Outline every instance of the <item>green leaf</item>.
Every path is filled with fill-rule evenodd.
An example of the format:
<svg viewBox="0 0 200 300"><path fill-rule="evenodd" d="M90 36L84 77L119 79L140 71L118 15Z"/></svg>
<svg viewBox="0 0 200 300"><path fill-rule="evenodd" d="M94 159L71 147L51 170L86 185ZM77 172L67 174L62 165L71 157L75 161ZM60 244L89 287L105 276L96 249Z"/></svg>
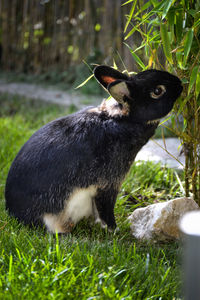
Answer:
<svg viewBox="0 0 200 300"><path fill-rule="evenodd" d="M177 41L179 44L182 38L183 26L183 15L182 11L178 11L177 13L176 11L176 25L175 27L176 31L176 35Z"/></svg>
<svg viewBox="0 0 200 300"><path fill-rule="evenodd" d="M195 91L196 97L197 99L200 93L200 73L197 74L196 87Z"/></svg>
<svg viewBox="0 0 200 300"><path fill-rule="evenodd" d="M190 52L192 44L194 33L193 35L193 30L191 29L187 32L185 41L184 46L184 65L185 67L188 57L188 56Z"/></svg>
<svg viewBox="0 0 200 300"><path fill-rule="evenodd" d="M190 81L186 78L188 77L183 77L181 80L183 84L188 84L189 82Z"/></svg>
<svg viewBox="0 0 200 300"><path fill-rule="evenodd" d="M114 59L113 57L113 68L117 70L118 68Z"/></svg>
<svg viewBox="0 0 200 300"><path fill-rule="evenodd" d="M136 31L142 32L142 36L143 34L145 37L145 32L140 29L142 24L147 23L145 24L149 24L150 20L149 22L149 17L150 19L153 14L154 16L154 12L152 11L151 11L147 14L143 15L142 20L142 21L132 28L132 30L128 33L124 39L126 40L127 39Z"/></svg>
<svg viewBox="0 0 200 300"><path fill-rule="evenodd" d="M168 18L167 19L170 26L174 26L175 22L175 11L172 9L170 9L168 13Z"/></svg>
<svg viewBox="0 0 200 300"><path fill-rule="evenodd" d="M190 5L190 0L184 0L183 2L183 6L186 6L184 8L188 10L189 10L191 3Z"/></svg>
<svg viewBox="0 0 200 300"><path fill-rule="evenodd" d="M125 25L124 32L125 33L130 22L134 13L136 4L137 2L137 0L135 0L132 5L130 12L129 16L128 14L128 19Z"/></svg>
<svg viewBox="0 0 200 300"><path fill-rule="evenodd" d="M92 75L88 77L85 81L76 87L74 88L76 89L80 88L86 84L94 75L93 73Z"/></svg>
<svg viewBox="0 0 200 300"><path fill-rule="evenodd" d="M140 13L148 9L151 5L151 1L149 1L145 3L141 8L142 9L137 10L137 11L134 16L135 17L136 17L140 14L142 14Z"/></svg>
<svg viewBox="0 0 200 300"><path fill-rule="evenodd" d="M161 122L160 121L159 126L163 125L164 123L168 121L171 117L170 115L169 117L168 117Z"/></svg>
<svg viewBox="0 0 200 300"><path fill-rule="evenodd" d="M134 51L128 44L124 43L129 49L134 59L137 63L143 70L147 68L146 67L139 57L136 55Z"/></svg>
<svg viewBox="0 0 200 300"><path fill-rule="evenodd" d="M146 43L143 43L144 41L142 43L139 47L134 50L134 52L136 52L141 49L145 47L146 45Z"/></svg>
<svg viewBox="0 0 200 300"><path fill-rule="evenodd" d="M191 98L193 96L189 95L186 97L185 98L183 101L182 100L179 106L179 108L177 114L178 115L182 112L186 104Z"/></svg>
<svg viewBox="0 0 200 300"><path fill-rule="evenodd" d="M175 0L167 0L165 5L163 9L162 18L162 20L165 18L171 6L174 1Z"/></svg>
<svg viewBox="0 0 200 300"><path fill-rule="evenodd" d="M184 69L183 62L183 52L181 51L177 51L176 54L176 59L178 63L179 68L183 70Z"/></svg>
<svg viewBox="0 0 200 300"><path fill-rule="evenodd" d="M137 13L137 14L142 12L146 10L151 6L151 2L149 1L147 1L141 8Z"/></svg>
<svg viewBox="0 0 200 300"><path fill-rule="evenodd" d="M191 9L186 12L188 13L193 17L195 17L196 11L195 9Z"/></svg>
<svg viewBox="0 0 200 300"><path fill-rule="evenodd" d="M153 6L156 7L160 2L157 0L152 0L150 1Z"/></svg>
<svg viewBox="0 0 200 300"><path fill-rule="evenodd" d="M189 95L194 84L196 82L198 70L199 66L195 66L192 71L191 73L189 86L188 89L188 95Z"/></svg>
<svg viewBox="0 0 200 300"><path fill-rule="evenodd" d="M161 9L165 6L166 0L160 1L162 2L158 1L152 0L151 1L153 5L154 6L153 11L157 13L161 11Z"/></svg>
<svg viewBox="0 0 200 300"><path fill-rule="evenodd" d="M174 40L174 34L175 18L175 13L174 9L170 9L167 15L167 19L170 27L170 31L172 36L172 40Z"/></svg>
<svg viewBox="0 0 200 300"><path fill-rule="evenodd" d="M200 19L199 19L194 23L193 27L195 28L199 26L200 24Z"/></svg>
<svg viewBox="0 0 200 300"><path fill-rule="evenodd" d="M160 27L162 43L163 45L163 49L166 57L168 61L172 64L173 62L172 58L171 47L168 34L167 28L167 24L163 23L161 23Z"/></svg>
<svg viewBox="0 0 200 300"><path fill-rule="evenodd" d="M126 5L134 1L135 0L128 0L128 1L122 4L122 6Z"/></svg>
<svg viewBox="0 0 200 300"><path fill-rule="evenodd" d="M124 40L128 39L128 38L138 29L134 26L130 32L125 36Z"/></svg>

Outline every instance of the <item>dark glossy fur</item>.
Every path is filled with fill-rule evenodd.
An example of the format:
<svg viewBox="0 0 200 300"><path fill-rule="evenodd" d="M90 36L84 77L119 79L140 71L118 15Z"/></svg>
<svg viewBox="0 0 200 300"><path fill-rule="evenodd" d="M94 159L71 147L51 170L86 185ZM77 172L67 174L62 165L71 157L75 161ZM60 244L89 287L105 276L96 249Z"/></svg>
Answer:
<svg viewBox="0 0 200 300"><path fill-rule="evenodd" d="M105 66L96 67L95 74L96 78L106 89L125 80L130 94L122 96L124 103L116 103L115 107L120 111L124 105L128 105L129 111L126 115L120 114L110 115L106 109L94 109L88 108L76 113L53 121L42 127L26 142L17 155L10 169L7 180L5 193L6 199L6 207L10 214L26 224L32 224L37 225L41 223L41 216L45 213L59 213L64 208L64 201L68 199L74 188L86 188L94 184L99 189L94 199L100 218L111 228L115 228L114 206L119 188L138 152L154 133L159 122L148 123L148 121L161 118L171 110L175 101L180 94L182 89L181 84L178 78L167 73L153 70L140 73L134 77L129 77ZM153 100L148 96L153 85L165 84L168 90L163 99ZM102 74L108 74L116 80L107 85L101 78Z"/></svg>

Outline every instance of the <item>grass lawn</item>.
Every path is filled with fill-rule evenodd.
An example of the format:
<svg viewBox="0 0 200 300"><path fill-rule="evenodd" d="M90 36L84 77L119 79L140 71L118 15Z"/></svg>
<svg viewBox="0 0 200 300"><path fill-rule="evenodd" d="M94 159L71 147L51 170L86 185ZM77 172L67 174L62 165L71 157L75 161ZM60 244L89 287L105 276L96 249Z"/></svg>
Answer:
<svg viewBox="0 0 200 300"><path fill-rule="evenodd" d="M84 220L78 224L72 233L66 236L53 236L40 229L30 229L18 223L7 215L4 205L4 190L6 177L11 163L20 148L29 137L41 126L51 120L71 111L54 105L48 105L40 102L28 100L14 96L0 95L0 214L0 299L147 299L180 299L181 291L180 269L182 249L180 243L162 244L153 244L138 242L132 237L126 217L137 207L153 203L158 199L165 200L181 196L181 191L174 171L164 168L157 164L149 163L138 163L132 166L130 173L122 187L115 210L116 220L120 230L116 233L108 233L101 229L90 220Z"/></svg>

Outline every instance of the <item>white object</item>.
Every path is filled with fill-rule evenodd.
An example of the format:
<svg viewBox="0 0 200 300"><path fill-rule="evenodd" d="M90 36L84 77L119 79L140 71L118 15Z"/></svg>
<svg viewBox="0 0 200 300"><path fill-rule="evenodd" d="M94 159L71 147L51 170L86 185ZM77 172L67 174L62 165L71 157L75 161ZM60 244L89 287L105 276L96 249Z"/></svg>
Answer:
<svg viewBox="0 0 200 300"><path fill-rule="evenodd" d="M184 282L183 286L184 292L184 300L199 300L200 298L200 240L200 210L196 211L192 211L188 213L183 216L180 222L180 229L183 234L184 247L183 266Z"/></svg>
<svg viewBox="0 0 200 300"><path fill-rule="evenodd" d="M192 235L199 236L200 238L200 211L192 211L184 215L180 221L180 228L183 233L188 235Z"/></svg>
<svg viewBox="0 0 200 300"><path fill-rule="evenodd" d="M134 211L128 219L131 223L131 229L133 236L139 239L146 240L157 240L161 241L179 239L180 237L179 222L181 217L187 212L193 210L197 210L199 207L195 201L191 198L184 197L182 198L178 198L165 202L150 205L144 208L139 208Z"/></svg>

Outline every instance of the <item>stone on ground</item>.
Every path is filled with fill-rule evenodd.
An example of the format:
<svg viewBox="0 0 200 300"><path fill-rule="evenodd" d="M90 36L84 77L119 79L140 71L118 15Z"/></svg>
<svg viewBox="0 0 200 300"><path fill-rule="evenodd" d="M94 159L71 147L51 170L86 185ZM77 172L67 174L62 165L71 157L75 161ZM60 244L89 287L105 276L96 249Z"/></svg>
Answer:
<svg viewBox="0 0 200 300"><path fill-rule="evenodd" d="M131 224L131 229L133 236L141 240L167 241L172 240L180 239L179 220L186 212L199 209L199 207L195 201L191 198L184 197L175 199L165 202L153 204L148 206L144 208L139 208L134 211L129 218L128 218Z"/></svg>

